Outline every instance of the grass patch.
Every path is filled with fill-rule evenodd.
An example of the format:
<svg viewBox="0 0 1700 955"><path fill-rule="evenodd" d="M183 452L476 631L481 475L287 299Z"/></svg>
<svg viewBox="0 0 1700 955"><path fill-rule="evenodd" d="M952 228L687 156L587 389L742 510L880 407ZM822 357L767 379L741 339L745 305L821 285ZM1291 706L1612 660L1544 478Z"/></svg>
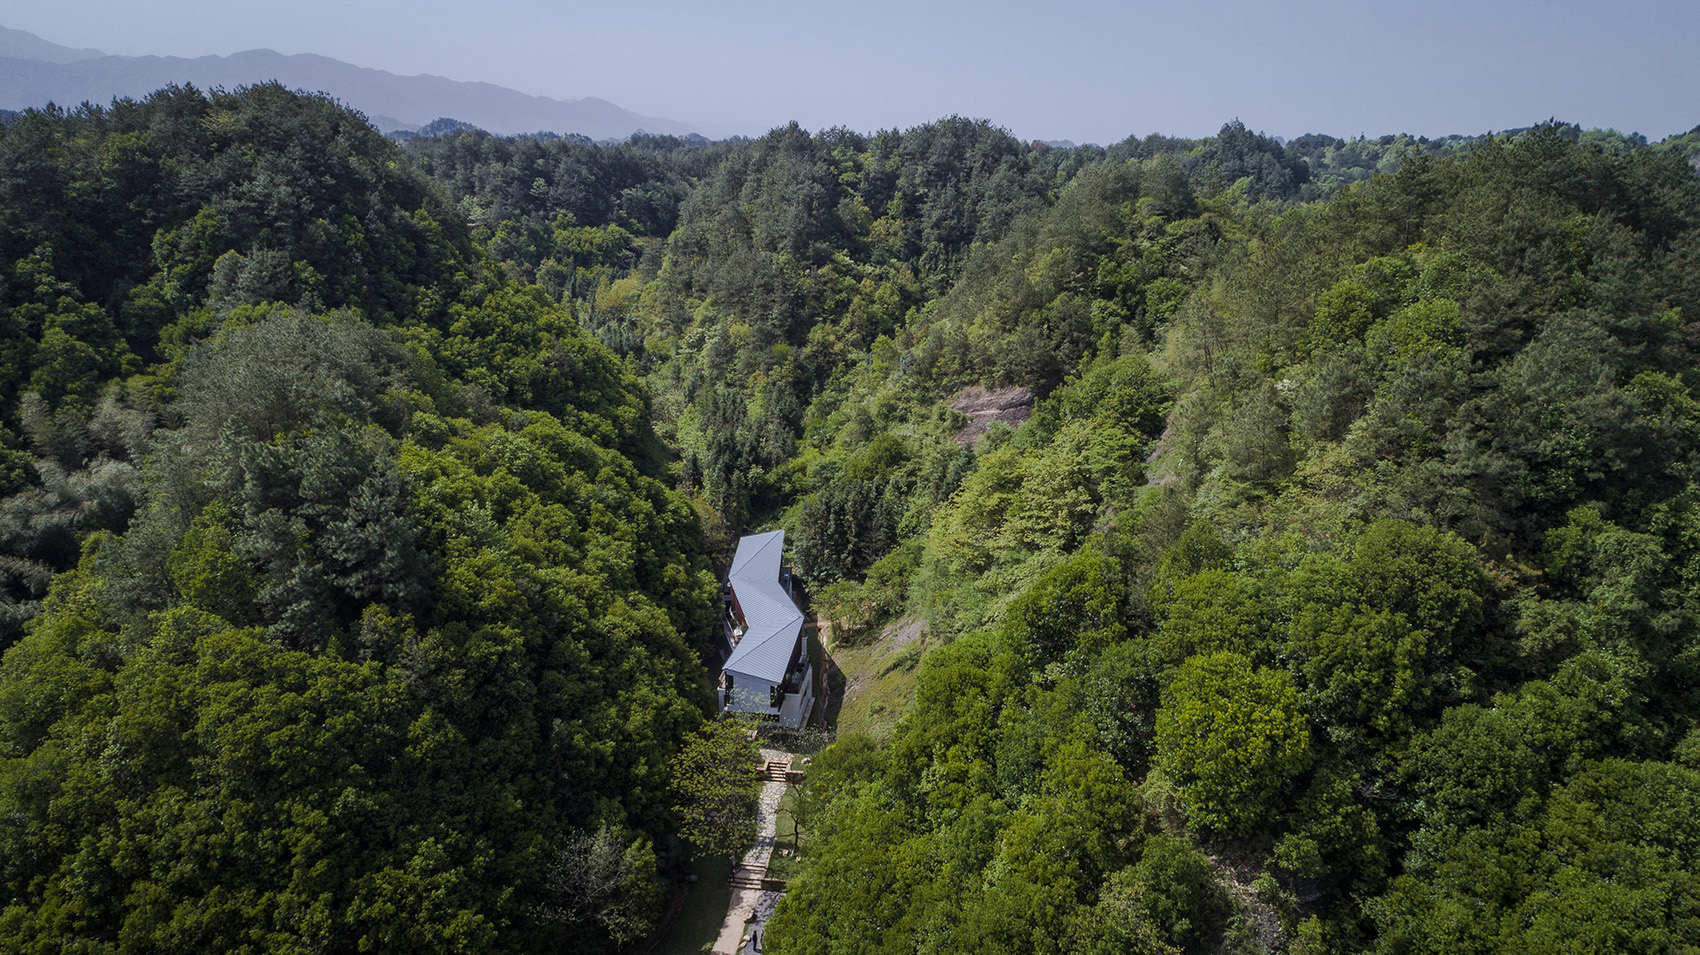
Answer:
<svg viewBox="0 0 1700 955"><path fill-rule="evenodd" d="M914 671L920 663L921 648L918 642L913 642L906 645L891 657L882 672L882 676L890 674L894 670Z"/></svg>
<svg viewBox="0 0 1700 955"><path fill-rule="evenodd" d="M800 868L798 854L800 846L794 812L796 800L796 789L788 787L782 795L776 813L776 829L774 849L767 873L768 877L788 881L796 877Z"/></svg>
<svg viewBox="0 0 1700 955"><path fill-rule="evenodd" d="M705 859L694 862L692 869L698 880L689 884L681 911L666 935L660 939L651 951L651 955L704 955L712 950L730 906L731 892L728 880L730 861L723 859Z"/></svg>
<svg viewBox="0 0 1700 955"><path fill-rule="evenodd" d="M882 741L890 736L897 723L910 707L918 682L919 663L925 652L925 637L920 622L914 618L906 618L887 625L875 640L858 646L834 646L832 655L838 667L837 684L834 688L835 728L838 733L861 732Z"/></svg>

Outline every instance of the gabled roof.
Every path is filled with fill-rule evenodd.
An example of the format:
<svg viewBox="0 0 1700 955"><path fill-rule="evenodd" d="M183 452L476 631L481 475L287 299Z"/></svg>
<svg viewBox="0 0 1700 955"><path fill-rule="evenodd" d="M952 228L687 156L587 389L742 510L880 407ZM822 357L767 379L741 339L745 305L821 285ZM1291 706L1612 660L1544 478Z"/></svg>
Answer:
<svg viewBox="0 0 1700 955"><path fill-rule="evenodd" d="M741 537L728 578L747 623L747 631L724 665L723 670L776 684L782 682L804 622L803 616L779 580L784 531Z"/></svg>

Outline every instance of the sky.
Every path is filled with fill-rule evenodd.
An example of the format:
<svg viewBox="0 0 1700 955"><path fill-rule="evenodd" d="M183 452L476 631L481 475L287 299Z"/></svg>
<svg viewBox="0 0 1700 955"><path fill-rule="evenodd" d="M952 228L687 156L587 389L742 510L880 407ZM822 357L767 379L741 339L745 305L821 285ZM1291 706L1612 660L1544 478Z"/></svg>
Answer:
<svg viewBox="0 0 1700 955"><path fill-rule="evenodd" d="M903 129L951 115L988 119L1022 138L1110 144L1135 134L1208 135L1233 118L1270 135L1476 134L1555 119L1660 138L1700 126L1700 3L1695 0L1410 0L1398 4L1358 0L1049 1L875 0L824 5L798 0L459 0L0 0L0 26L24 30L61 45L127 55L201 56L267 48L284 53L315 53L404 75L424 73L487 82L562 100L596 95L637 113L680 120L713 135L756 134L794 119L806 128Z"/></svg>

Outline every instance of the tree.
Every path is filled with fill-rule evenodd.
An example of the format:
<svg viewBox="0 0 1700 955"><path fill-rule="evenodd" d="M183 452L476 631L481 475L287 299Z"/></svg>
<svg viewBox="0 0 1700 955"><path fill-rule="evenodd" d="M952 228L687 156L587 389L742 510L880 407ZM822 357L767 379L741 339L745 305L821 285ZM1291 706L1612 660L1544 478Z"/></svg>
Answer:
<svg viewBox="0 0 1700 955"><path fill-rule="evenodd" d="M735 717L707 721L699 731L691 736L669 764L674 812L679 821L678 832L701 856L734 860L755 839L759 809L761 756L748 735L751 726Z"/></svg>
<svg viewBox="0 0 1700 955"><path fill-rule="evenodd" d="M1131 882L1143 885L1143 913L1169 943L1188 952L1205 951L1208 940L1220 932L1230 913L1229 900L1219 884L1208 858L1186 839L1157 834L1146 839L1139 863L1124 872L1124 885Z"/></svg>
<svg viewBox="0 0 1700 955"><path fill-rule="evenodd" d="M1298 706L1298 694L1285 672L1254 668L1247 658L1229 651L1189 658L1171 684L1157 723L1157 767L1178 785L1190 820L1196 825L1230 835L1243 834L1272 816L1293 777L1307 765L1309 730Z"/></svg>
<svg viewBox="0 0 1700 955"><path fill-rule="evenodd" d="M1126 636L1116 584L1121 572L1113 559L1089 547L1041 576L1025 593L1010 602L999 636L1009 648L1020 654L1033 669L1041 669L1078 647L1096 652Z"/></svg>
<svg viewBox="0 0 1700 955"><path fill-rule="evenodd" d="M1160 902L1164 897L1139 878L1131 867L1115 874L1102 887L1097 903L1090 908L1081 908L1069 919L1066 950L1087 955L1123 955L1131 952L1143 955L1182 955L1183 949L1170 943L1164 929L1153 922L1150 913L1154 894Z"/></svg>
<svg viewBox="0 0 1700 955"><path fill-rule="evenodd" d="M660 908L661 896L652 846L645 837L630 838L606 824L593 831L574 834L564 841L549 869L548 887L550 899L540 907L539 916L582 933L599 927L619 946L647 935L654 927Z"/></svg>

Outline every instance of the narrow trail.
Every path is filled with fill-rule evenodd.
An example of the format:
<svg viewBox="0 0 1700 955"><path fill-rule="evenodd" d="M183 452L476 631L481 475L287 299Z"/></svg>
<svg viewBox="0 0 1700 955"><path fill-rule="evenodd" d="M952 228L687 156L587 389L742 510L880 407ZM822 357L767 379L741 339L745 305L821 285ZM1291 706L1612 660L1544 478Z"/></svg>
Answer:
<svg viewBox="0 0 1700 955"><path fill-rule="evenodd" d="M760 951L752 945L746 926L764 934L766 923L783 891L762 888L775 843L778 805L787 785L786 777L793 755L787 752L763 748L760 752L769 771L761 791L757 841L733 870L730 877L732 893L727 915L712 949L713 955L733 955Z"/></svg>

